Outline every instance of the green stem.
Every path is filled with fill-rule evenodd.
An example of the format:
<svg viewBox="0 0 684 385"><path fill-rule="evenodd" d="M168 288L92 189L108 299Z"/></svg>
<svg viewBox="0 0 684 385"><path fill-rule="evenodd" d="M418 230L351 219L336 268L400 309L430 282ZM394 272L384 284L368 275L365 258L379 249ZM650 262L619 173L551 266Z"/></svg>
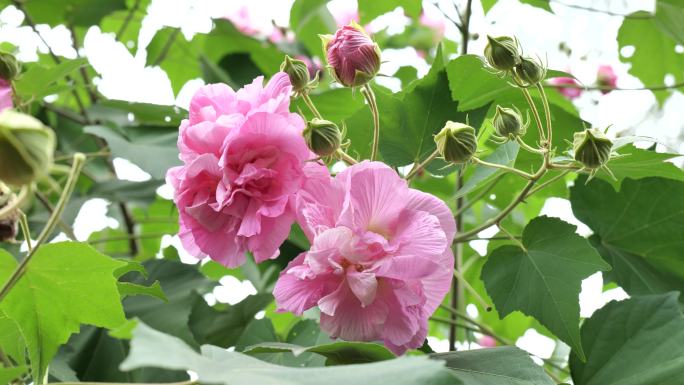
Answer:
<svg viewBox="0 0 684 385"><path fill-rule="evenodd" d="M38 200L46 209L52 215L54 208L47 197L39 191L35 191L35 195ZM60 219L58 224L60 228L67 236L67 237L72 240L76 242L77 238L72 228L66 223L61 219Z"/></svg>
<svg viewBox="0 0 684 385"><path fill-rule="evenodd" d="M526 143L524 141L520 136L516 136L516 140L522 148L529 152L536 154L543 154L547 153L543 150L534 148L530 146Z"/></svg>
<svg viewBox="0 0 684 385"><path fill-rule="evenodd" d="M563 178L566 175L572 171L570 170L566 170L553 177L529 191L528 196L530 196L541 190L546 187L555 182L559 179Z"/></svg>
<svg viewBox="0 0 684 385"><path fill-rule="evenodd" d="M317 119L322 119L322 116L316 107L308 94L308 92L302 92L301 95L302 99L307 106Z"/></svg>
<svg viewBox="0 0 684 385"><path fill-rule="evenodd" d="M526 179L532 179L533 175L517 169L515 168L499 164L487 162L476 157L471 158L474 162L487 167L497 168L513 174L517 175Z"/></svg>
<svg viewBox="0 0 684 385"><path fill-rule="evenodd" d="M540 142L543 142L545 139L542 122L539 112L527 88L522 87L520 88L524 95L526 100L530 107L532 111L537 125Z"/></svg>
<svg viewBox="0 0 684 385"><path fill-rule="evenodd" d="M341 149L338 149L336 153L339 159L343 160L344 161L350 165L353 165L358 163L359 162Z"/></svg>
<svg viewBox="0 0 684 385"><path fill-rule="evenodd" d="M373 161L377 158L378 149L379 145L379 135L380 129L379 116L379 112L376 100L375 95L371 87L366 83L363 87L364 92L362 92L366 99L371 110L373 117L374 130L373 131L373 139L371 155L370 160Z"/></svg>
<svg viewBox="0 0 684 385"><path fill-rule="evenodd" d="M478 333L483 334L481 329L472 326L467 324L461 323L459 323L451 319L437 316L432 316L431 315L430 320L446 324L451 325L467 330Z"/></svg>
<svg viewBox="0 0 684 385"><path fill-rule="evenodd" d="M406 175L405 180L409 180L412 178L427 166L430 162L436 158L439 154L438 150L436 150L431 154L423 161L417 165L412 168L410 172Z"/></svg>
<svg viewBox="0 0 684 385"><path fill-rule="evenodd" d="M499 182L502 178L508 174L499 174L493 181L476 196L471 199L468 199L467 203L463 204L454 214L456 216L463 213L481 199L487 195L490 191L494 189Z"/></svg>
<svg viewBox="0 0 684 385"><path fill-rule="evenodd" d="M494 338L501 343L505 345L513 345L513 342L502 337L497 335L494 331L484 324L470 317L467 313L446 305L440 303L439 307L459 317L465 321L479 328L481 333L490 336Z"/></svg>
<svg viewBox="0 0 684 385"><path fill-rule="evenodd" d="M37 238L35 246L27 255L17 267L0 291L0 303L19 280L25 272L28 264L42 244L46 241L59 221L62 214L68 202L75 187L78 177L86 159L84 155L80 153L74 153L72 168L62 193L53 212L49 218L45 226Z"/></svg>
<svg viewBox="0 0 684 385"><path fill-rule="evenodd" d="M479 302L483 309L488 312L492 310L492 306L485 301L479 294L475 288L473 288L470 284L458 270L454 269L453 274L455 279L460 280L463 285L471 294L475 300Z"/></svg>
<svg viewBox="0 0 684 385"><path fill-rule="evenodd" d="M547 147L547 152L545 156L550 159L552 148L553 150L552 141L552 126L550 109L547 97L543 87L540 83L537 83L536 86L539 91L541 96L545 114L546 120L547 140L546 149Z"/></svg>
<svg viewBox="0 0 684 385"><path fill-rule="evenodd" d="M19 222L25 241L26 241L29 253L31 253L33 249L30 235L30 231L27 218L24 212L20 210Z"/></svg>

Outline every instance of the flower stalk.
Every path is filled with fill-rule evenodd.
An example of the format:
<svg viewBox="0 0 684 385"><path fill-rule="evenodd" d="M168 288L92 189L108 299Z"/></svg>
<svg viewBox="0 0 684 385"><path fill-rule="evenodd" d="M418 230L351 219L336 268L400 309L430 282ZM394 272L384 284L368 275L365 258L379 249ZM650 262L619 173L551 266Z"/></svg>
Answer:
<svg viewBox="0 0 684 385"><path fill-rule="evenodd" d="M370 160L373 161L377 158L377 156L379 145L379 137L380 127L379 116L379 112L375 95L372 89L368 84L364 84L362 89L362 93L366 99L368 103L370 109L373 116L373 139L371 155Z"/></svg>

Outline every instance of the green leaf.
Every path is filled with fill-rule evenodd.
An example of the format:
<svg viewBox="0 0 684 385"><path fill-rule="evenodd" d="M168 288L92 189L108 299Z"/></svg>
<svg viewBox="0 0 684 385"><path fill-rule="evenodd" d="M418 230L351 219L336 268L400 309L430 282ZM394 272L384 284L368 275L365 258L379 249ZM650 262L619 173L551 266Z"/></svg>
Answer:
<svg viewBox="0 0 684 385"><path fill-rule="evenodd" d="M551 13L553 13L553 12L550 6L550 0L519 0L521 4L526 4L542 9Z"/></svg>
<svg viewBox="0 0 684 385"><path fill-rule="evenodd" d="M481 4L483 8L485 15L495 6L498 1L499 0L481 0Z"/></svg>
<svg viewBox="0 0 684 385"><path fill-rule="evenodd" d="M353 342L340 341L326 344L307 347L289 343L262 343L255 345L249 347L245 352L251 354L261 353L290 352L297 356L307 352L319 354L327 358L326 366L366 363L388 360L397 357L385 347L375 343Z"/></svg>
<svg viewBox="0 0 684 385"><path fill-rule="evenodd" d="M459 190L456 191L454 198L462 197L475 190L485 185L490 182L499 175L504 174L503 170L497 168L481 166L477 166L474 171ZM494 149L493 153L483 159L488 162L498 164L509 166L513 166L515 162L520 147L517 142L510 141Z"/></svg>
<svg viewBox="0 0 684 385"><path fill-rule="evenodd" d="M135 131L129 130L125 133L106 126L85 126L84 132L103 138L109 146L112 156L126 159L136 164L155 178L164 179L167 169L180 164L176 145L177 135L176 130L145 128L146 133L139 131L143 135L137 136Z"/></svg>
<svg viewBox="0 0 684 385"><path fill-rule="evenodd" d="M668 34L680 45L684 44L684 25L681 21L684 17L684 5L678 0L657 0L655 20L661 30Z"/></svg>
<svg viewBox="0 0 684 385"><path fill-rule="evenodd" d="M619 302L611 302L597 312L582 325L582 341L587 354L587 362L582 362L574 356L570 356L570 366L574 385L607 385L676 384L681 383L681 375L684 371L684 321L677 298L678 292L669 294L637 297Z"/></svg>
<svg viewBox="0 0 684 385"><path fill-rule="evenodd" d="M448 82L453 100L460 101L458 106L460 110L466 110L481 107L495 99L497 95L512 88L505 79L493 73L485 64L481 58L475 55L464 55L450 61L447 65L446 69L448 76Z"/></svg>
<svg viewBox="0 0 684 385"><path fill-rule="evenodd" d="M485 286L497 309L502 317L517 310L534 317L558 337L572 347L580 357L584 357L579 335L579 303L578 298L582 280L598 270L607 270L611 267L603 261L588 241L575 233L576 227L557 219L543 216L534 219L524 229L522 242L526 250L510 245L503 246L493 251L482 271L482 276Z"/></svg>
<svg viewBox="0 0 684 385"><path fill-rule="evenodd" d="M116 10L125 9L125 0L29 0L24 2L24 6L35 24L47 24L54 26L61 24L80 26L86 26L97 25L104 16Z"/></svg>
<svg viewBox="0 0 684 385"><path fill-rule="evenodd" d="M337 28L335 21L333 17L327 8L328 0L296 0L292 6L290 12L290 29L295 32L297 38L304 46L308 51L311 56L323 57L322 44L318 35L334 33Z"/></svg>
<svg viewBox="0 0 684 385"><path fill-rule="evenodd" d="M28 366L22 365L23 366L7 367L0 367L0 383L7 384L12 384L15 379L21 378L22 375L28 371Z"/></svg>
<svg viewBox="0 0 684 385"><path fill-rule="evenodd" d="M490 384L513 385L550 385L555 384L544 372L543 368L533 362L527 353L513 346L432 354L430 358L446 361L446 365L455 372L454 376L464 385L486 385Z"/></svg>
<svg viewBox="0 0 684 385"><path fill-rule="evenodd" d="M120 126L137 126L141 125L160 126L165 126L177 128L183 119L187 118L188 112L181 108L174 106L161 105L146 103L137 103L119 100L103 100L93 107L96 111L94 117L112 122Z"/></svg>
<svg viewBox="0 0 684 385"><path fill-rule="evenodd" d="M141 323L136 327L131 345L131 353L121 365L123 371L143 367L163 367L173 369L192 370L197 373L200 382L205 383L239 385L261 383L287 383L307 385L318 385L322 383L333 385L355 383L391 383L395 385L411 385L418 384L431 385L452 384L454 379L441 363L422 357L405 357L374 363L327 367L323 368L290 368L266 363L243 354L208 345L202 346L202 354L197 353L177 338L166 335L152 329Z"/></svg>
<svg viewBox="0 0 684 385"><path fill-rule="evenodd" d="M684 212L684 182L660 178L646 178L638 180L625 179L618 193L609 184L600 180L593 180L586 186L583 179L579 179L571 189L571 202L574 215L593 230L600 238L602 244L642 257L651 266L684 279L684 261L681 254L684 249L684 222L681 217Z"/></svg>
<svg viewBox="0 0 684 385"><path fill-rule="evenodd" d="M360 21L356 20L358 22L362 25L366 25L379 16L392 11L398 7L402 7L406 15L415 19L419 16L422 10L422 5L421 0L375 0L371 1L359 1L358 5Z"/></svg>
<svg viewBox="0 0 684 385"><path fill-rule="evenodd" d="M138 48L138 39L143 20L147 14L147 9L152 0L127 0L127 10L118 10L111 13L103 18L100 25L103 32L114 33L120 42L124 44L134 56Z"/></svg>
<svg viewBox="0 0 684 385"><path fill-rule="evenodd" d="M621 181L627 178L636 179L640 179L648 177L660 177L684 181L684 171L676 166L672 163L665 161L681 156L680 154L662 153L658 153L654 151L644 150L630 145L622 148L618 153L626 155L612 160L607 165L617 180L615 180L602 169L596 175L612 184L614 188L618 188Z"/></svg>
<svg viewBox="0 0 684 385"><path fill-rule="evenodd" d="M117 327L125 321L114 272L125 264L99 253L86 244L73 242L64 242L44 245L40 247L29 264L24 275L3 301L0 308L8 317L16 322L25 340L28 350L34 379L43 378L46 368L60 345L66 342L70 335L79 331L80 324L88 324L109 328ZM4 251L0 251L0 281L5 282L17 265L15 259Z"/></svg>
<svg viewBox="0 0 684 385"><path fill-rule="evenodd" d="M222 309L215 309L209 306L204 302L198 302L193 310L188 323L197 341L201 344L209 344L216 345L227 348L235 345L257 313L265 308L265 307L274 300L271 294L258 294L249 296L237 304L231 306L229 305Z"/></svg>
<svg viewBox="0 0 684 385"><path fill-rule="evenodd" d="M69 85L63 82L64 78L79 68L87 64L87 59L64 60L59 64L49 67L37 64L32 66L14 83L17 94L21 99L40 101L43 97L72 89L74 85Z"/></svg>
<svg viewBox="0 0 684 385"><path fill-rule="evenodd" d="M205 278L194 266L168 260L156 259L143 262L149 277L143 278L137 275L126 280L135 284L148 286L154 282L159 281L168 301L163 301L154 297L144 296L127 297L123 302L127 317L131 318L135 317L163 332L177 336L193 346L197 346L196 339L189 324L194 308L199 305L207 306L205 300L200 296L210 291L216 284Z"/></svg>
<svg viewBox="0 0 684 385"><path fill-rule="evenodd" d="M26 353L25 349L26 345L18 325L15 321L7 317L7 316L0 308L0 332L0 344L4 353L11 357L14 361L22 364L26 362Z"/></svg>
<svg viewBox="0 0 684 385"><path fill-rule="evenodd" d="M646 86L659 86L664 84L665 75L671 74L677 82L684 82L684 55L678 54L675 50L677 43L672 37L661 30L659 23L655 18L649 17L649 12L639 11L624 19L623 23L618 32L618 42L620 49L632 45L635 49L634 54L628 58L621 55L620 60L631 65L629 73L638 78ZM653 92L656 98L661 106L671 93L671 90L658 90Z"/></svg>
<svg viewBox="0 0 684 385"><path fill-rule="evenodd" d="M657 269L640 256L619 249L607 244L601 244L599 237L592 237L592 243L599 252L604 260L611 264L612 268L610 272L604 274L604 279L616 282L622 288L631 296L639 295L660 294L666 293L672 291L677 291L684 292L684 279L677 277L667 270Z"/></svg>

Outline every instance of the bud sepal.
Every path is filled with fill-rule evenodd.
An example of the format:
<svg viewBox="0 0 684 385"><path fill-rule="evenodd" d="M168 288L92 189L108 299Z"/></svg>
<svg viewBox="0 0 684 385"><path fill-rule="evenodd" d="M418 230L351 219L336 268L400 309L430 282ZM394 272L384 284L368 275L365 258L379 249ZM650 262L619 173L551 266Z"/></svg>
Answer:
<svg viewBox="0 0 684 385"><path fill-rule="evenodd" d="M525 135L529 124L529 111L526 121L524 121L518 108L514 106L514 108L508 108L497 105L495 114L491 121L495 131L495 133L492 140L500 145L507 142L510 140L516 140L517 137L521 137Z"/></svg>
<svg viewBox="0 0 684 385"><path fill-rule="evenodd" d="M512 38L507 36L495 37L497 38L487 35L488 43L484 51L484 55L489 65L495 69L500 71L507 72L512 71L517 64L521 62L521 49L517 38Z"/></svg>
<svg viewBox="0 0 684 385"><path fill-rule="evenodd" d="M601 168L615 180L615 177L606 164L617 155L613 151L613 142L600 129L592 128L583 131L574 133L573 142L573 158L582 164L584 168L590 172L589 182Z"/></svg>
<svg viewBox="0 0 684 385"><path fill-rule="evenodd" d="M314 118L306 124L303 134L306 143L310 150L321 157L326 157L334 155L341 146L342 134L336 124L330 121L322 119Z"/></svg>

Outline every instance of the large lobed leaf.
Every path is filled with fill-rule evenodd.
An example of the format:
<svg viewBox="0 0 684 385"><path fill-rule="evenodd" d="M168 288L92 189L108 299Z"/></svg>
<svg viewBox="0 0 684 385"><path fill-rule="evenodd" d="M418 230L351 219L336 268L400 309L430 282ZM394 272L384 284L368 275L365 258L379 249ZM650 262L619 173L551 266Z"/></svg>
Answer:
<svg viewBox="0 0 684 385"><path fill-rule="evenodd" d="M114 328L122 324L125 320L117 286L116 271L125 266L125 262L117 261L99 253L86 244L71 242L64 242L41 246L28 265L25 273L0 305L0 310L17 325L25 342L31 363L33 378L38 379L43 378L48 365L60 345L66 342L71 334L78 332L81 324L88 324L109 328ZM14 257L0 249L0 281L5 282L17 265Z"/></svg>
<svg viewBox="0 0 684 385"><path fill-rule="evenodd" d="M575 227L558 219L543 216L534 219L524 228L522 242L525 248L509 245L503 246L493 251L482 271L482 278L488 293L494 302L501 317L517 310L534 317L558 337L572 347L580 358L584 358L579 332L579 303L578 299L582 280L597 271L607 270L611 267L603 261L588 241L575 233Z"/></svg>

